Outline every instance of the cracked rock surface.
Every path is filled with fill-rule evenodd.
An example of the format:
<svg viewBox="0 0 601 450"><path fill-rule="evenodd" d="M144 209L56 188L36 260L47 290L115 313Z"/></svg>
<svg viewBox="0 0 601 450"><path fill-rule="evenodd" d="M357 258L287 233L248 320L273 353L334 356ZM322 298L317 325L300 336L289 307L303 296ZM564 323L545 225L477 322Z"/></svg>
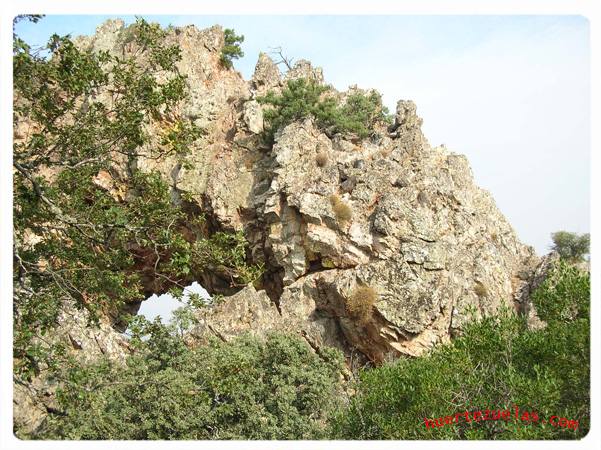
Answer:
<svg viewBox="0 0 601 450"><path fill-rule="evenodd" d="M259 54L254 75L246 82L238 72L220 65L220 51L224 44L224 32L218 25L204 30L189 26L171 29L166 39L179 44L183 54L177 68L186 75L190 94L180 112L208 131L191 150L192 169L184 169L176 159L140 162L143 168L159 170L177 193L188 193L207 216L214 230L243 231L249 241L249 260L265 262L266 272L260 284L228 295L218 307L199 311L200 325L191 335L200 340L209 333L228 339L243 332L263 333L277 329L301 334L316 347L325 344L358 351L376 363L401 354L418 355L435 344L450 339L470 318L492 313L501 306L518 306L540 261L531 247L523 245L488 193L475 185L467 159L442 147L431 147L421 130L422 121L412 100L398 101L393 126L377 128L371 137L363 140L345 135L327 136L309 119L288 125L276 133L274 145L267 149L260 135L263 129L263 107L256 99L270 90L280 91L287 80L303 77L325 84L323 71L301 59L284 75L266 53ZM118 51L124 22L114 19L100 26L94 36L77 38L78 45L95 50ZM349 313L346 302L358 286L370 286L377 293L369 317L357 322ZM210 292L222 292L211 278L201 281ZM350 211L350 218L341 218L335 209L341 204ZM327 162L318 164L318 154Z"/></svg>
<svg viewBox="0 0 601 450"><path fill-rule="evenodd" d="M521 243L489 193L476 186L467 159L442 147L431 147L421 130L422 120L413 101L399 100L393 126L376 129L372 137L361 140L351 136L323 134L310 119L293 123L276 133L274 146L266 148L260 135L263 129L263 107L256 99L270 90L281 90L286 80L304 77L324 83L323 71L300 59L284 76L268 55L260 53L253 78L246 82L238 72L220 65L220 51L224 44L223 30L217 26L202 31L192 26L171 29L167 39L180 45L183 54L177 68L186 75L190 94L180 113L208 131L191 150L188 169L175 159L139 162L142 168L159 170L172 187L175 198L183 193L194 199L214 230L243 231L249 241L249 261L265 263L266 271L262 281L225 297L218 306L197 310L199 324L187 337L191 344L205 342L211 335L226 341L244 332L260 335L277 330L302 335L315 350L324 345L340 348L347 356L358 354L375 363L403 355L417 356L438 343L450 340L470 319L509 306L523 309L540 260L532 248ZM96 331L95 344L83 319L69 325L69 338L74 351L92 356L100 352L122 357L121 334L107 326ZM77 45L95 50L117 51L124 24L118 20L101 25L94 36L77 38ZM348 300L360 285L374 289L373 306L361 321L349 313ZM28 399L19 393L22 429L32 428L39 417L27 417ZM200 281L209 292L219 292L218 283L209 279ZM335 208L342 203L350 210L350 218L342 219ZM317 154L328 156L325 164L317 164Z"/></svg>

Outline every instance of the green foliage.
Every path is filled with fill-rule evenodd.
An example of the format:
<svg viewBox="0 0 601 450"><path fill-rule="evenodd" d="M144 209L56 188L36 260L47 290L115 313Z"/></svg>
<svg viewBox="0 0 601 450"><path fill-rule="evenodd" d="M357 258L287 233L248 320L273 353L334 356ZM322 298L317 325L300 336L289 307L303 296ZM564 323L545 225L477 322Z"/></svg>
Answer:
<svg viewBox="0 0 601 450"><path fill-rule="evenodd" d="M579 320L589 320L590 296L590 275L568 263L560 260L550 271L544 281L531 296L539 317L550 324L561 323L572 323Z"/></svg>
<svg viewBox="0 0 601 450"><path fill-rule="evenodd" d="M225 39L224 46L221 51L220 58L222 65L227 68L231 68L233 65L232 59L237 59L244 56L244 54L239 44L244 41L244 35L236 35L234 30L226 28L224 32Z"/></svg>
<svg viewBox="0 0 601 450"><path fill-rule="evenodd" d="M124 48L121 54L79 50L68 37L52 36L44 50L50 54L44 58L15 36L13 66L15 95L14 106L15 143L13 148L14 230L14 316L16 373L29 376L37 372L45 353L54 351L40 341L44 332L54 325L65 301L88 310L93 321L100 313L117 313L121 304L144 298L144 279L159 291L186 284L193 278L191 268L195 246L202 246L204 236L196 230L184 234L183 229L194 219L172 203L171 188L158 173L139 170L140 160L160 160L168 156L183 159L204 132L179 115L178 107L186 94L186 82L175 66L180 59L180 47L167 45L165 31L140 19L118 36ZM202 261L229 256L221 262L239 283L252 278L256 269L247 267L243 258L244 237L237 235L230 240L221 236L209 241L213 244L205 253ZM154 135L147 133L149 128L163 131ZM207 269L196 263L193 270L202 271Z"/></svg>
<svg viewBox="0 0 601 450"><path fill-rule="evenodd" d="M247 242L242 232L231 233L217 232L208 239L202 239L197 241L193 246L192 253L195 259L195 263L208 270L226 275L230 279L232 286L240 286L255 282L260 278L263 273L263 264L258 264L250 266L246 263L246 252Z"/></svg>
<svg viewBox="0 0 601 450"><path fill-rule="evenodd" d="M387 108L382 105L381 95L373 91L368 94L356 93L349 95L345 103L340 108L338 123L336 125L336 129L340 132L349 132L357 134L361 138L369 136L375 123L387 123L390 121Z"/></svg>
<svg viewBox="0 0 601 450"><path fill-rule="evenodd" d="M139 335L136 339L137 352L122 366L107 360L86 366L73 366L60 373L65 382L57 393L59 413L50 416L34 439L180 439L317 439L326 437L326 417L338 398L342 356L338 351L326 350L318 356L300 338L274 334L264 340L248 336L241 337L230 343L215 341L208 345L191 349L170 329L155 322L137 328ZM147 335L148 340L142 340L140 335Z"/></svg>
<svg viewBox="0 0 601 450"><path fill-rule="evenodd" d="M289 80L287 84L279 95L270 90L265 96L258 98L259 103L273 106L264 111L264 119L266 126L266 132L268 140L272 142L275 134L278 130L295 121L298 121L308 117L314 117L319 124L323 126L327 118L333 116L336 109L335 101L331 98L321 100L321 95L329 89L313 81L309 81L301 78L302 79Z"/></svg>
<svg viewBox="0 0 601 450"><path fill-rule="evenodd" d="M330 134L341 133L353 133L362 138L368 137L371 133L375 124L379 122L387 122L387 110L382 104L380 95L374 92L368 94L356 93L349 95L344 104L339 106L337 99L333 97L330 88L319 84L315 80L299 79L290 80L279 95L270 90L264 97L257 98L259 102L273 107L264 111L264 119L266 123L266 139L272 143L276 132L290 123L311 117L315 120L317 127Z"/></svg>
<svg viewBox="0 0 601 450"><path fill-rule="evenodd" d="M560 300L560 306L572 312L564 314L553 308L541 308L541 315L550 322L545 329L534 331L527 328L525 319L507 310L497 316L485 318L466 327L463 335L452 344L439 347L425 357L401 360L362 372L357 387L358 392L347 409L341 411L334 422L334 436L338 438L359 439L578 439L585 436L590 426L590 392L589 387L590 349L588 310L588 274L577 275L564 264L556 275L536 292L537 304L542 305ZM472 422L462 421L440 427L426 427L424 417L431 420L467 411L507 409L514 411L515 404L523 411L536 411L540 419L548 420L553 415L578 420L580 426L575 430L553 426L549 423L526 423L520 420L504 420Z"/></svg>
<svg viewBox="0 0 601 450"><path fill-rule="evenodd" d="M571 262L578 262L584 260L585 255L589 254L590 240L590 233L580 234L563 231L559 231L551 234L553 242L552 250L558 252L561 258Z"/></svg>

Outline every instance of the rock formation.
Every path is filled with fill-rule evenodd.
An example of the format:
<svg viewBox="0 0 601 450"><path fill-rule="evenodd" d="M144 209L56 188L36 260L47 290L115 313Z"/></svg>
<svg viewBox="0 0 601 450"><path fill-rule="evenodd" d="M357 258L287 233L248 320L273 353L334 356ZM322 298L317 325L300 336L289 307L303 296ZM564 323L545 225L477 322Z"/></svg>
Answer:
<svg viewBox="0 0 601 450"><path fill-rule="evenodd" d="M114 330L108 320L102 318L96 326L91 326L88 315L85 311L75 308L72 304L65 303L59 317L57 326L48 338L61 343L72 350L72 355L82 361L92 361L104 355L114 360L123 361L130 351L130 347L127 339L124 335ZM52 379L45 376L45 371L42 367L41 375L36 377L28 384L20 382L16 378L13 387L13 401L14 423L18 438L22 434L26 435L37 428L49 412L57 406L54 395L56 384Z"/></svg>
<svg viewBox="0 0 601 450"><path fill-rule="evenodd" d="M343 135L327 136L310 119L293 123L276 133L275 144L268 149L262 142L263 111L256 98L270 90L280 90L288 79L303 77L325 83L322 71L301 60L283 76L267 54L261 54L250 82L220 63L220 51L224 44L223 30L217 26L202 31L190 26L170 30L168 39L179 44L183 54L177 68L186 75L190 94L180 112L207 131L191 151L189 167L174 158L161 161L141 161L142 167L159 170L172 187L175 200L185 191L206 215L213 230L242 230L250 243L249 258L265 263L266 271L261 284L233 292L225 281L212 276L198 281L211 292L230 294L216 307L198 310L199 325L187 337L194 342L201 342L211 335L227 340L243 332L260 334L275 329L301 334L314 349L326 344L375 363L403 355L415 356L455 335L470 318L492 313L502 306L519 307L527 301L528 287L539 261L532 248L521 244L511 226L499 211L489 193L475 185L467 159L442 147L432 148L422 133L414 102L398 101L394 124L363 140ZM82 48L117 51L125 27L118 19L101 25L94 36L75 40ZM376 294L368 314L358 318L349 307L348 301L360 287L371 287ZM90 332L84 325L68 333L75 351L91 349L86 337ZM105 327L98 331L105 342L117 342L120 333ZM109 345L102 352L122 353L120 345ZM337 210L343 204L351 217L342 217Z"/></svg>
<svg viewBox="0 0 601 450"><path fill-rule="evenodd" d="M361 140L345 135L326 136L310 119L292 124L277 132L274 146L266 148L259 136L263 129L262 106L255 99L270 90L279 91L289 79L308 78L324 84L322 70L301 59L284 76L267 54L261 53L250 81L220 63L220 51L224 44L223 30L218 26L203 30L190 26L170 30L167 40L178 43L183 54L177 68L187 76L189 95L180 112L207 131L191 151L188 169L175 159L140 162L145 169L159 169L174 190L174 198L186 191L208 217L213 230L243 231L250 243L249 257L266 264L266 273L258 290L250 286L229 297L216 309L199 312L204 324L193 332L200 337L209 330L229 336L247 330L259 333L274 327L303 333L317 345L324 342L358 350L375 362L401 354L415 355L459 331L474 309L476 315L492 313L502 305L517 305L539 261L532 248L521 244L509 223L498 210L489 193L475 186L467 159L442 147L432 148L421 131L415 103L399 100L393 126L377 130L373 137ZM119 19L103 23L94 36L76 38L81 49L120 51L126 27ZM348 313L345 303L357 286L370 286L378 292L371 317L359 322ZM199 280L211 292L232 293L221 279ZM337 217L335 202L345 204L353 216L345 221ZM325 164L316 162L317 154L325 155ZM247 326L235 321L248 315Z"/></svg>

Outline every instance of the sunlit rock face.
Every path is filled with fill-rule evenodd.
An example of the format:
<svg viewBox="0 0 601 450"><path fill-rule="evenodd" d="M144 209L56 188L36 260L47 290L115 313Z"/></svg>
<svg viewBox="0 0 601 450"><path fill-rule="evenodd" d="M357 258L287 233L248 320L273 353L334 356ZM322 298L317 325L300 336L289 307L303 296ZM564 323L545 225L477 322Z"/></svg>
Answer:
<svg viewBox="0 0 601 450"><path fill-rule="evenodd" d="M256 99L270 90L280 91L287 80L302 77L325 83L323 72L302 59L284 75L266 54L260 54L252 80L245 81L239 73L220 64L220 51L224 44L223 30L217 26L201 31L192 26L170 29L167 39L180 45L183 54L177 68L186 75L190 93L180 113L208 131L190 150L190 166L183 167L177 159L139 161L144 170L158 169L173 188L175 202L185 192L207 218L211 231L243 231L249 242L249 261L265 263L265 277L254 287L228 289L227 281L209 273L197 281L211 293L227 294L217 307L198 309L199 324L186 338L191 345L203 344L211 335L226 340L247 332L259 335L276 330L302 335L313 348L332 346L375 363L403 355L417 355L460 332L466 322L504 306L528 309L529 286L539 262L532 248L522 244L488 192L475 185L467 159L442 147L432 148L423 134L415 103L399 100L393 125L376 129L372 137L363 140L344 135L326 135L309 119L288 125L276 133L274 146L266 146L262 137L264 107ZM110 21L100 26L94 36L77 38L77 45L94 50L121 51L120 38L125 29L122 21ZM360 286L373 288L375 294L367 314L360 317L350 311L349 300ZM102 352L122 357L121 334L106 325L101 331ZM87 324L68 328L75 352L100 353L89 346ZM350 210L350 218L341 220L335 206L342 204ZM148 294L155 292L152 280L146 280ZM317 162L317 154L328 156L324 165ZM36 422L24 414L21 423ZM148 133L158 135L160 130L149 129ZM20 413L28 408L24 399ZM334 93L344 99L347 92Z"/></svg>
<svg viewBox="0 0 601 450"><path fill-rule="evenodd" d="M160 170L178 193L190 193L214 230L243 230L250 244L249 258L266 263L265 275L254 291L228 290L223 280L206 274L200 282L209 292L228 294L219 307L198 313L203 319L195 335L222 328L225 337L248 330L259 334L273 328L300 333L317 344L327 341L341 348L357 350L374 362L400 354L416 355L459 332L466 320L523 302L524 288L539 262L532 248L522 245L488 193L475 185L467 159L442 147L432 148L423 134L415 103L399 100L392 126L377 128L371 138L361 140L349 135L326 135L310 119L293 123L276 133L274 146L266 147L260 135L263 129L263 108L256 99L270 90L280 91L288 79L307 78L326 84L322 70L301 59L284 75L266 53L260 53L254 75L247 82L235 71L220 64L220 51L224 44L224 32L218 25L204 30L190 26L170 29L167 39L183 49L178 69L186 75L190 93L180 111L208 132L191 150L192 169L184 168L175 160L141 161L143 168ZM101 25L94 36L77 38L78 45L95 50L119 51L126 28L119 19ZM346 303L357 286L371 286L377 293L370 316L359 321L350 314ZM351 219L340 220L332 199L350 209ZM343 101L355 87L346 92L333 92ZM318 154L327 156L325 165L316 163ZM253 312L262 320L241 320Z"/></svg>
<svg viewBox="0 0 601 450"><path fill-rule="evenodd" d="M431 148L419 129L421 124L413 103L400 101L394 126L372 139L352 142L340 136L330 137L319 131L310 120L289 125L277 135L275 144L265 159L269 162L251 196L254 219L248 225L253 255L263 255L271 271L264 286L279 308L283 328L294 328L316 343L337 341L338 347L357 349L375 363L400 354L416 355L459 332L466 321L493 312L502 306L513 306L520 301L518 290L525 284L539 261L532 248L522 245L488 193L475 186L466 158L441 148ZM358 321L348 312L346 302L358 286L371 286L378 292L371 315L367 320ZM351 220L340 221L331 200L334 195L352 210ZM236 316L224 309L211 323L234 321ZM315 162L317 153L327 153L329 162L322 167ZM314 327L316 321L332 323L327 327ZM262 326L248 328L261 332ZM238 307L232 298L232 308Z"/></svg>

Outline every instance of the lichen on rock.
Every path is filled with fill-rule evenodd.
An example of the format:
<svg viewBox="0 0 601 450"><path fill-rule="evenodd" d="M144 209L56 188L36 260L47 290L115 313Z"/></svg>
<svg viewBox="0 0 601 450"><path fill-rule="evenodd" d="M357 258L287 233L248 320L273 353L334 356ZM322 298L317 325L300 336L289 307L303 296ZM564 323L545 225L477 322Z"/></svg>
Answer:
<svg viewBox="0 0 601 450"><path fill-rule="evenodd" d="M180 190L196 200L215 230L245 231L250 243L250 258L266 263L265 276L252 296L245 290L243 305L250 309L270 311L270 326L249 322L250 327L270 329L275 322L291 320L286 311L293 302L314 306L294 315L294 326L276 325L307 334L317 317L334 322L342 332L338 347L357 348L371 359L380 360L390 354L418 354L438 342L447 340L468 320L467 311L474 309L480 314L490 314L501 306L512 305L539 261L532 248L521 244L511 226L496 207L492 196L475 185L467 159L442 147L432 148L423 134L415 103L409 100L398 101L392 125L375 129L371 138L357 140L351 136L327 136L310 118L292 123L277 132L274 144L266 149L259 138L263 129L262 107L255 99L269 90L280 90L286 81L304 77L325 84L322 70L301 59L283 76L269 55L260 53L253 77L247 82L234 70L225 70L219 62L219 52L223 42L223 30L217 26L202 31L190 26L172 29L167 37L183 49L179 69L186 75L191 95L181 111L209 131L191 153L194 169L176 168L177 161L147 162L148 168L158 168ZM366 342L338 303L357 283L368 283L380 292L371 319L358 328L369 329L370 340ZM93 50L112 49L125 29L123 23L115 20L99 27L95 36L78 40ZM218 307L202 320L216 330L228 322L228 329L237 330L236 317ZM267 297L280 310L277 316L267 304ZM327 159L328 164L315 164L316 154ZM475 286L486 286L487 295L479 295ZM314 342L333 339L312 335ZM234 304L235 296L225 303Z"/></svg>
<svg viewBox="0 0 601 450"><path fill-rule="evenodd" d="M170 29L167 39L179 44L183 54L177 68L186 75L190 94L181 112L207 132L191 151L189 169L174 157L163 161L141 161L142 168L159 170L175 191L194 200L214 230L243 231L250 244L249 259L266 264L262 281L225 298L219 306L197 310L199 324L186 338L195 346L213 336L226 340L245 332L261 334L276 330L302 335L312 347L335 346L349 355L356 351L375 364L400 355L418 356L440 342L449 341L472 317L470 310L484 316L506 306L524 309L529 285L540 261L532 248L522 244L505 218L490 195L475 184L467 159L442 147L432 148L421 130L422 120L413 101L398 101L393 125L376 129L371 137L360 139L341 135L327 136L310 118L287 125L276 133L274 144L266 148L260 137L263 130L262 107L255 99L271 89L280 89L284 81L307 77L324 84L323 72L302 59L283 77L274 61L261 52L252 79L246 82L238 72L221 66L218 53L223 45L223 30L218 26L202 31L192 26ZM96 35L77 39L78 45L98 51L114 51L124 22L112 21L98 27ZM369 313L358 316L349 311L347 300L362 286L370 286L377 294ZM86 326L69 326L69 337L86 353L92 338ZM104 329L102 351L117 355L122 352L117 331ZM352 212L342 220L331 204L333 195ZM219 283L206 279L204 288L216 293ZM28 408L26 399L17 403L16 410ZM316 155L322 155L327 164L316 164ZM33 419L20 420L25 428Z"/></svg>

